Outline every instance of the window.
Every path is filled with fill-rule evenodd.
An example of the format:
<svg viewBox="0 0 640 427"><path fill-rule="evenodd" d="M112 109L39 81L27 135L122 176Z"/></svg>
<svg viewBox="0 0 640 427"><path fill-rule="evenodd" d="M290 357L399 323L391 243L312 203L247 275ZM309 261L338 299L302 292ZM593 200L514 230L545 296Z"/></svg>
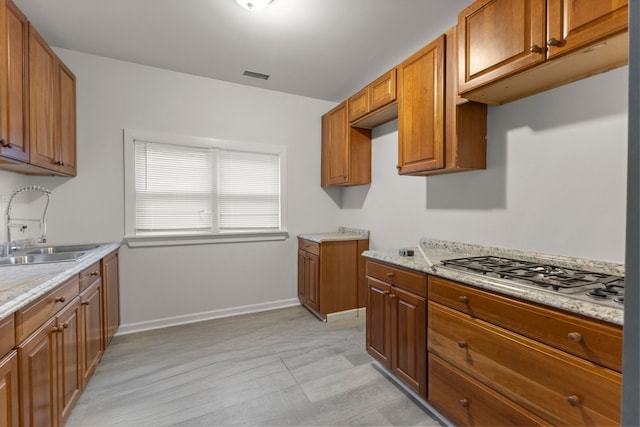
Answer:
<svg viewBox="0 0 640 427"><path fill-rule="evenodd" d="M284 147L271 145L234 142L213 139L151 134L125 130L124 136L125 180L125 238L130 246L209 243L239 241L281 240L287 237L285 207L286 195L284 189L286 163Z"/></svg>

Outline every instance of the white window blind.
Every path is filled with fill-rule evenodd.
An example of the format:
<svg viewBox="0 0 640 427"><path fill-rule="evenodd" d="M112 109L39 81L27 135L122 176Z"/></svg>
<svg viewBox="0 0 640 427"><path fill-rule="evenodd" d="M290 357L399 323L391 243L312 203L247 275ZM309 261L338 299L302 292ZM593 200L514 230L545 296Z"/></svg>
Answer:
<svg viewBox="0 0 640 427"><path fill-rule="evenodd" d="M135 234L154 233L194 233L211 232L212 226L213 164L213 157L211 149L146 141L135 140Z"/></svg>
<svg viewBox="0 0 640 427"><path fill-rule="evenodd" d="M280 209L281 203L280 186L280 158L278 154L247 152L228 150L221 150L218 154L219 169L218 180L218 194L219 226L220 230L244 230L249 229L276 230L280 228Z"/></svg>

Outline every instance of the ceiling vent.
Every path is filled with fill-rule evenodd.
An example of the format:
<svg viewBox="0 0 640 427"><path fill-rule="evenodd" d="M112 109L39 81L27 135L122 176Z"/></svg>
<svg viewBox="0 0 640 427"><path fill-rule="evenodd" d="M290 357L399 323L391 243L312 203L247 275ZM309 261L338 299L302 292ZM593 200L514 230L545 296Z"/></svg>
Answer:
<svg viewBox="0 0 640 427"><path fill-rule="evenodd" d="M246 76L259 79L268 80L270 76L271 75L268 75L256 72L249 71L245 70L243 73L244 76Z"/></svg>

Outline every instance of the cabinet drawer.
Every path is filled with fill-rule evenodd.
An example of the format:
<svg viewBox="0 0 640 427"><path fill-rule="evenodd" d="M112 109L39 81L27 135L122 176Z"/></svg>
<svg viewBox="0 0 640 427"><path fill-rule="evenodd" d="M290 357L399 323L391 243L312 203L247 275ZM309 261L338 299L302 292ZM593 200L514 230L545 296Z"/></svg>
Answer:
<svg viewBox="0 0 640 427"><path fill-rule="evenodd" d="M427 278L426 274L371 261L366 261L366 275L412 292L426 298L427 294Z"/></svg>
<svg viewBox="0 0 640 427"><path fill-rule="evenodd" d="M0 359L11 350L15 347L15 331L14 318L13 314L8 317L0 321Z"/></svg>
<svg viewBox="0 0 640 427"><path fill-rule="evenodd" d="M554 424L573 425L619 425L620 419L621 374L571 355L433 302L428 303L428 349L476 379L544 419Z"/></svg>
<svg viewBox="0 0 640 427"><path fill-rule="evenodd" d="M577 316L495 294L439 278L429 276L429 296L431 300L492 323L599 364L621 372L622 358L622 328L618 326L590 320Z"/></svg>
<svg viewBox="0 0 640 427"><path fill-rule="evenodd" d="M303 250L316 255L319 255L320 251L320 244L309 240L303 239L299 239L299 249Z"/></svg>
<svg viewBox="0 0 640 427"><path fill-rule="evenodd" d="M79 294L79 277L76 275L31 304L17 311L15 316L16 328L16 341L20 343L49 319L54 315L75 297Z"/></svg>
<svg viewBox="0 0 640 427"><path fill-rule="evenodd" d="M428 361L429 371L428 381L429 385L429 401L434 407L445 415L456 425L477 426L524 426L547 425L544 421L487 387L464 374L438 357L430 353Z"/></svg>
<svg viewBox="0 0 640 427"><path fill-rule="evenodd" d="M98 261L80 273L80 292L81 292L88 288L96 279L100 277L100 261Z"/></svg>

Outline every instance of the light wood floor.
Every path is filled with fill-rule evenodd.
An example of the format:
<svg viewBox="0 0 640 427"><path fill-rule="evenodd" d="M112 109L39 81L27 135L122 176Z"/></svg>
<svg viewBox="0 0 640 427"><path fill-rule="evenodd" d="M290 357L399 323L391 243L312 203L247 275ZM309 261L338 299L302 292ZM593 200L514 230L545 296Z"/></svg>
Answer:
<svg viewBox="0 0 640 427"><path fill-rule="evenodd" d="M364 317L321 323L302 307L288 308L115 337L67 423L67 427L134 426L211 426L234 425L271 426L301 426L306 425L437 426L442 425L378 370L365 350Z"/></svg>

